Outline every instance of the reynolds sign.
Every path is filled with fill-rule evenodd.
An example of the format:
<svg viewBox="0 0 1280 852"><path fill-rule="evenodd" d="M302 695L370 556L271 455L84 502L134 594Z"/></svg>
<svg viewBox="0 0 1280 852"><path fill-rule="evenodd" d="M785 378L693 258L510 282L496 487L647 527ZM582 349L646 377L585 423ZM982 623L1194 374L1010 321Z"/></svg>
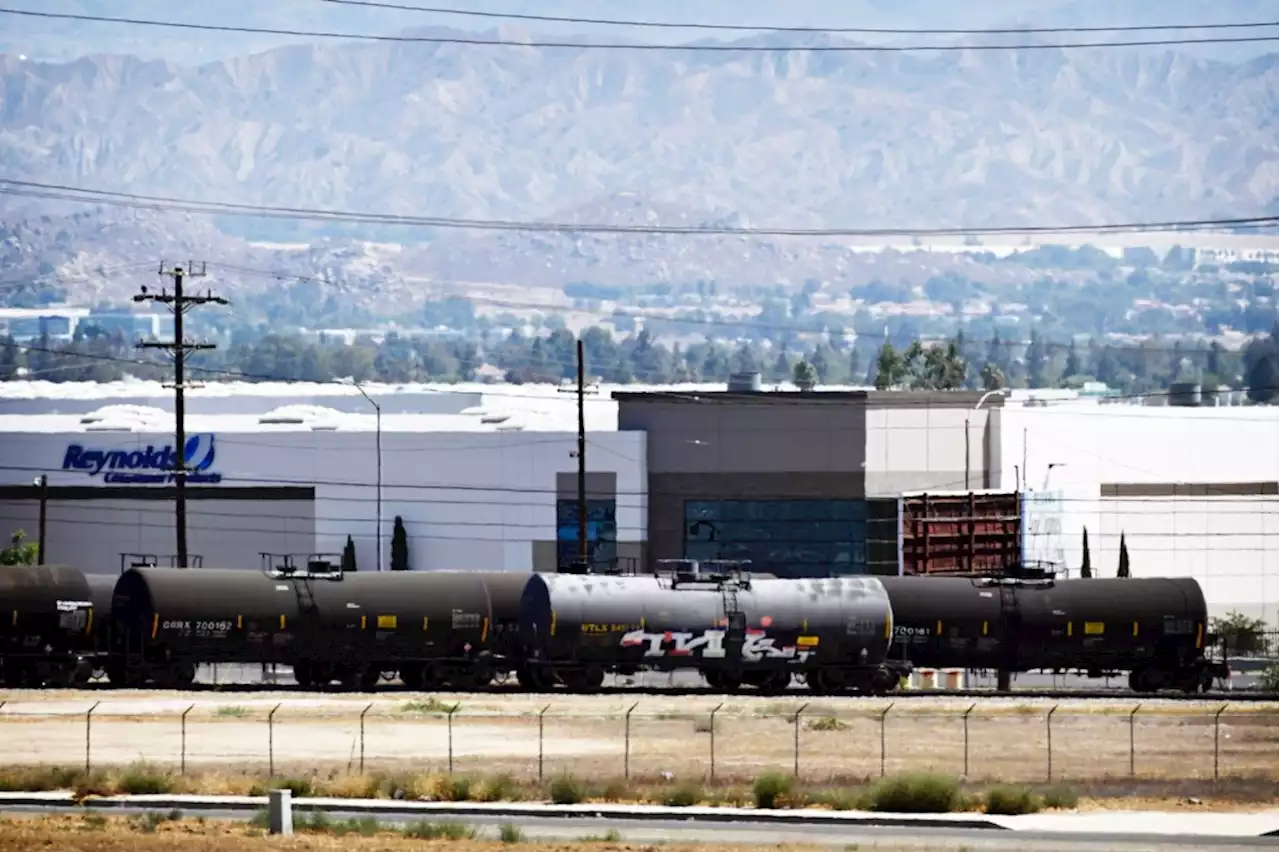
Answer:
<svg viewBox="0 0 1280 852"><path fill-rule="evenodd" d="M62 467L66 471L81 471L92 477L101 476L103 482L110 484L164 484L173 482L176 459L172 443L158 447L151 445L136 450L95 448L76 443L67 446ZM213 433L192 435L186 440L184 457L188 473L186 482L194 484L212 484L222 481L221 474L212 471L215 458L215 441Z"/></svg>

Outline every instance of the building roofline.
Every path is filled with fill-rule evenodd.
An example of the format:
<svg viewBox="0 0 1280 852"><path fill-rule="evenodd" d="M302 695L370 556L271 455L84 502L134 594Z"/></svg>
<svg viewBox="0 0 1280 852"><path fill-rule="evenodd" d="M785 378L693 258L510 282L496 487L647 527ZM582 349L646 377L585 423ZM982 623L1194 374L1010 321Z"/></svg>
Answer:
<svg viewBox="0 0 1280 852"><path fill-rule="evenodd" d="M650 403L753 404L794 404L799 402L821 404L864 403L867 407L889 409L906 407L973 408L982 398L986 391L879 391L875 390L837 391L800 391L762 390L758 391L721 391L613 392L612 397L621 404ZM983 407L988 408L1003 406L1005 399L1000 395L991 395Z"/></svg>

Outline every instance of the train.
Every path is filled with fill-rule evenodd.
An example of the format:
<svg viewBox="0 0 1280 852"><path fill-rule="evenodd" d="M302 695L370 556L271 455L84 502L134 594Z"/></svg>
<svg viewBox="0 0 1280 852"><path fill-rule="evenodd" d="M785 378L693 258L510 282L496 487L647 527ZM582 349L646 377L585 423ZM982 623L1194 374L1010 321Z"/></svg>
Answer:
<svg viewBox="0 0 1280 852"><path fill-rule="evenodd" d="M412 690L482 690L513 677L525 691L600 689L606 675L696 670L713 690L780 692L798 682L815 694L887 694L898 690L914 669L950 668L1011 673L1045 670L1111 677L1127 673L1133 692L1204 692L1231 674L1224 661L1213 657L1204 594L1194 578L1022 579L869 575L820 579L786 579L752 574L737 565L679 560L665 569L626 576L570 573L450 572L347 573L326 565L255 570L131 566L118 575L87 574L68 566L0 566L0 644L0 683L13 687L78 686L95 679L120 687L181 688L193 684L199 665L224 663L290 666L300 688L366 690L394 678Z"/></svg>

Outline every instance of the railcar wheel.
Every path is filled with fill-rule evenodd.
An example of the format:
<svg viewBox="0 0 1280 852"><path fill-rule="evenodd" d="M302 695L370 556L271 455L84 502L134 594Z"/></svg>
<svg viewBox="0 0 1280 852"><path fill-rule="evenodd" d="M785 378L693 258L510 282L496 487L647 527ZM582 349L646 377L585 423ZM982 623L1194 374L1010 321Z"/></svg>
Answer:
<svg viewBox="0 0 1280 852"><path fill-rule="evenodd" d="M816 694L826 695L837 693L845 687L845 680L843 673L834 670L816 669L806 673L806 683L810 690Z"/></svg>
<svg viewBox="0 0 1280 852"><path fill-rule="evenodd" d="M376 688L381 677L381 672L379 668L375 666L371 666L360 670L357 679L359 688L364 691L371 691Z"/></svg>
<svg viewBox="0 0 1280 852"><path fill-rule="evenodd" d="M602 668L598 666L588 666L585 670L584 675L586 688L591 689L598 689L602 686L604 678L604 672Z"/></svg>
<svg viewBox="0 0 1280 852"><path fill-rule="evenodd" d="M399 671L399 677L404 686L409 689L415 691L421 691L423 687L423 672L421 667L413 665L407 665Z"/></svg>

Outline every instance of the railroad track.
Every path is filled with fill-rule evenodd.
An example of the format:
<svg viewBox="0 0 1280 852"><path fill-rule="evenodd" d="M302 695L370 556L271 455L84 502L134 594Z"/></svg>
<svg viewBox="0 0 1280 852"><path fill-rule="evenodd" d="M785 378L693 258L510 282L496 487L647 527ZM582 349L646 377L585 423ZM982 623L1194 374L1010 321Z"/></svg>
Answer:
<svg viewBox="0 0 1280 852"><path fill-rule="evenodd" d="M1191 694L1174 691L1154 693L1138 693L1116 689L1046 689L1032 688L1003 691L990 689L910 690L878 695L843 694L817 695L802 688L792 688L782 692L765 693L750 689L729 693L706 687L617 686L571 692L563 691L531 692L516 685L498 685L483 689L458 689L438 690L450 694L477 694L505 696L545 696L549 698L588 695L604 695L678 697L761 697L805 699L872 698L892 701L937 698L1111 701L1130 703L1153 700L1194 701L1231 703L1280 701L1278 693L1253 690L1219 691ZM332 695L357 694L336 685L327 689L306 688L290 683L196 683L182 688L120 688L105 682L92 682L76 689L106 693L122 691L201 693L296 693L302 695ZM383 683L369 691L360 690L358 694L421 694L423 690L414 690L397 683ZM28 690L18 689L11 692L20 693Z"/></svg>

